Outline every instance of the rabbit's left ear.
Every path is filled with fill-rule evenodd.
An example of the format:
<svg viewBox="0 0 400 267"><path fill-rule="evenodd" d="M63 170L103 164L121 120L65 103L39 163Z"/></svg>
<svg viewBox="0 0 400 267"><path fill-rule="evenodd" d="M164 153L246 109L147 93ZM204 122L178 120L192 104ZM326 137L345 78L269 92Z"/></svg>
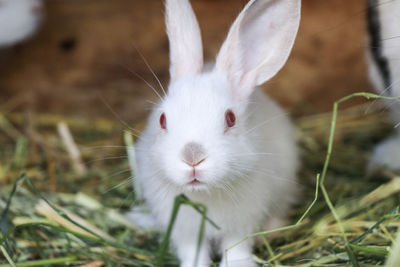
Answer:
<svg viewBox="0 0 400 267"><path fill-rule="evenodd" d="M241 98L249 96L255 87L262 84L274 76L283 66L287 60L295 40L299 26L301 1L299 0L250 0L233 24L225 41L217 57L215 70L226 74L228 80L231 84L234 95Z"/></svg>
<svg viewBox="0 0 400 267"><path fill-rule="evenodd" d="M201 73L203 66L203 56L201 35L198 23L192 8L188 0L166 0L166 20L167 32L169 40L170 50L170 72L171 80L174 80L186 74L190 74Z"/></svg>

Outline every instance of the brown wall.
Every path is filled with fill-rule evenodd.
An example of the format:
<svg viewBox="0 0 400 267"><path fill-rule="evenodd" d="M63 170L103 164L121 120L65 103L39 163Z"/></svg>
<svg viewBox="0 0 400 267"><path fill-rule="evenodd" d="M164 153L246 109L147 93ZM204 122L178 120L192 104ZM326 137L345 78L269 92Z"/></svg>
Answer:
<svg viewBox="0 0 400 267"><path fill-rule="evenodd" d="M84 116L112 116L100 99L99 94L121 115L124 120L133 121L142 119L147 113L150 106L145 100L157 100L152 91L130 71L136 72L152 84L156 83L135 49L135 45L149 62L165 85L168 81L168 46L163 23L163 3L157 0L50 0L46 2L47 17L39 32L31 40L6 51L2 51L2 59L5 63L0 70L0 106L12 100L36 111L62 113ZM368 90L369 86L365 76L364 57L365 43L364 23L365 9L365 0L303 0L303 17L300 32L292 55L286 67L271 81L265 87L278 101L282 103L295 115L312 113L330 110L333 101L351 92ZM210 60L215 56L234 18L247 1L241 0L191 0L202 27L206 58Z"/></svg>

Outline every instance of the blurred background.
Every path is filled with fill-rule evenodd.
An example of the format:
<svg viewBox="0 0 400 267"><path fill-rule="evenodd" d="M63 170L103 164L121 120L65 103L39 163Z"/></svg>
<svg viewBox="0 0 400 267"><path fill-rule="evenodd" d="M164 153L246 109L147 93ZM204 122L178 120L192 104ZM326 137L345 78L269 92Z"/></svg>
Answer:
<svg viewBox="0 0 400 267"><path fill-rule="evenodd" d="M0 109L7 112L12 111L29 110L36 113L49 113L88 117L107 117L116 119L100 98L106 101L124 121L135 123L144 119L151 106L148 101L156 101L157 97L152 91L134 72L158 89L156 81L140 56L140 52L166 87L168 83L168 42L165 32L162 0L46 0L40 12L43 18L36 32L27 40L0 50ZM303 0L303 14L301 28L292 54L286 66L276 77L263 87L295 116L311 114L331 110L333 101L352 92L370 90L364 63L364 54L366 43L365 18L366 8L364 0ZM192 4L199 20L202 31L206 60L213 60L232 22L247 1L243 0L193 0Z"/></svg>

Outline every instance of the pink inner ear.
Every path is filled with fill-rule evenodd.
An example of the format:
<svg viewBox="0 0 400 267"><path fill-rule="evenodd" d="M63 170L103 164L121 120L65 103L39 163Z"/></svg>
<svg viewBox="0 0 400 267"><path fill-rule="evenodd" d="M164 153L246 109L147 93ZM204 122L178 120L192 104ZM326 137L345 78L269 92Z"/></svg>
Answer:
<svg viewBox="0 0 400 267"><path fill-rule="evenodd" d="M297 34L300 18L300 12L301 0L250 0L244 9L233 24L217 58L216 69L227 74L228 79L232 86L233 93L235 98L240 99L246 98L254 91L254 87L262 84L272 78L284 65L289 55Z"/></svg>

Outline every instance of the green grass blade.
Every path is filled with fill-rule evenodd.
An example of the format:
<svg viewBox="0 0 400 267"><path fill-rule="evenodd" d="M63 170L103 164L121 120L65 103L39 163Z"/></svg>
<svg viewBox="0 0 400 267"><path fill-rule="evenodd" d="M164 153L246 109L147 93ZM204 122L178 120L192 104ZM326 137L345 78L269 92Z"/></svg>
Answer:
<svg viewBox="0 0 400 267"><path fill-rule="evenodd" d="M57 264L66 264L71 263L77 260L77 257L75 256L70 256L68 257L58 258L30 261L18 263L17 262L15 266L12 267L28 267L41 266L45 266ZM1 264L0 267L9 267L10 265L6 264L8 265Z"/></svg>
<svg viewBox="0 0 400 267"><path fill-rule="evenodd" d="M0 228L2 236L3 242L0 242L0 246L4 241L5 245L5 249L11 254L12 252L7 240L5 236L8 230L9 230L9 226L7 220L10 207L12 200L16 192L18 185L19 182L23 179L23 175L21 175L14 183L11 191L9 197L8 197L6 206L4 210L1 214L0 221Z"/></svg>
<svg viewBox="0 0 400 267"><path fill-rule="evenodd" d="M363 240L367 235L371 233L376 229L384 222L389 219L395 217L400 216L400 214L398 214L399 208L399 206L394 209L387 215L386 215L377 222L365 232L353 240L352 239L351 244L357 244Z"/></svg>
<svg viewBox="0 0 400 267"><path fill-rule="evenodd" d="M11 258L4 246L0 245L0 249L6 259L9 263L8 267L9 266L14 267L16 267L16 266L14 262Z"/></svg>
<svg viewBox="0 0 400 267"><path fill-rule="evenodd" d="M161 267L163 264L166 253L167 253L169 241L171 236L174 224L176 220L177 216L181 204L181 196L177 196L174 201L173 208L172 212L171 213L169 224L167 230L165 234L158 253L155 265L157 267Z"/></svg>
<svg viewBox="0 0 400 267"><path fill-rule="evenodd" d="M205 226L205 222L208 221L211 225L217 229L219 228L212 220L208 218L206 214L207 210L206 206L200 203L190 201L185 195L180 195L175 198L174 203L169 222L167 229L160 247L156 262L156 267L161 267L164 261L165 256L166 256L171 235L178 213L179 209L181 205L187 205L193 207L202 216L198 236L197 242L196 255L195 259L194 266L197 266L198 262L198 258L201 245L203 241Z"/></svg>

